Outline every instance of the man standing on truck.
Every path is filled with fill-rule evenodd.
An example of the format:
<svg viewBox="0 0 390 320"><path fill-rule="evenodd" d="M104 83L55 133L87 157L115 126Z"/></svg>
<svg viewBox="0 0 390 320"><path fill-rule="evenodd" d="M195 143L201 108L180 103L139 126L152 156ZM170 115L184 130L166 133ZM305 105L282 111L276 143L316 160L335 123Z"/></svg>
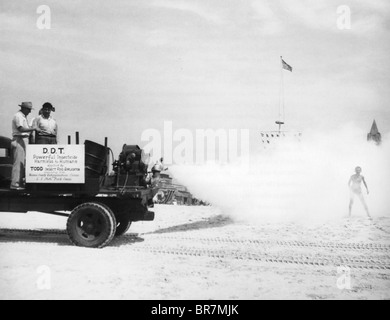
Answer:
<svg viewBox="0 0 390 320"><path fill-rule="evenodd" d="M12 173L11 184L10 188L16 190L23 190L25 185L25 171L26 151L26 147L29 143L29 138L31 133L35 131L40 133L40 130L34 126L30 127L28 123L27 116L31 113L32 107L32 102L23 102L19 106L22 108L13 116L12 123L12 134L13 138L11 144L12 151L13 155L13 164Z"/></svg>
<svg viewBox="0 0 390 320"><path fill-rule="evenodd" d="M34 126L40 129L40 132L35 134L35 144L57 144L57 140L58 126L56 120L51 116L51 112L55 110L51 103L47 102L43 104L43 105L39 116L34 120L33 125Z"/></svg>

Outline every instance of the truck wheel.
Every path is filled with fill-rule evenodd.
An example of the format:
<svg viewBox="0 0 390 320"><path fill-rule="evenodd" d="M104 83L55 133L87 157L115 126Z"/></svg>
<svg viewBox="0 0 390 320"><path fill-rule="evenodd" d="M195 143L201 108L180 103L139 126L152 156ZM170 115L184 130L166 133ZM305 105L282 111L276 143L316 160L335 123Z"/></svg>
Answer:
<svg viewBox="0 0 390 320"><path fill-rule="evenodd" d="M72 243L79 246L94 248L101 248L107 245L114 237L116 229L116 221L113 213L107 206L97 203L85 203L76 207L72 212L67 221L67 233Z"/></svg>
<svg viewBox="0 0 390 320"><path fill-rule="evenodd" d="M126 216L117 216L116 218L117 224L116 228L115 237L120 236L126 233L129 229L132 223L132 221Z"/></svg>

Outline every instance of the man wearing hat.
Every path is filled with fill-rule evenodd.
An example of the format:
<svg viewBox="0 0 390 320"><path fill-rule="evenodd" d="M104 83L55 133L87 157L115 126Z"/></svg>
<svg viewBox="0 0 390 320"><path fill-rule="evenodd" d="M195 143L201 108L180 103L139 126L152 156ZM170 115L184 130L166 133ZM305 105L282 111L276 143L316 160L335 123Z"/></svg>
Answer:
<svg viewBox="0 0 390 320"><path fill-rule="evenodd" d="M47 102L43 104L43 105L39 116L33 121L33 126L39 128L41 132L37 132L35 138L35 144L57 144L57 140L58 126L56 120L51 116L51 112L56 110L51 103Z"/></svg>
<svg viewBox="0 0 390 320"><path fill-rule="evenodd" d="M11 143L12 150L13 154L13 163L12 174L11 189L15 189L17 190L24 189L25 179L26 146L29 142L29 138L31 133L35 131L40 132L36 127L29 127L27 117L31 113L32 107L32 102L22 102L19 106L22 108L15 114L12 120L12 133L13 139Z"/></svg>

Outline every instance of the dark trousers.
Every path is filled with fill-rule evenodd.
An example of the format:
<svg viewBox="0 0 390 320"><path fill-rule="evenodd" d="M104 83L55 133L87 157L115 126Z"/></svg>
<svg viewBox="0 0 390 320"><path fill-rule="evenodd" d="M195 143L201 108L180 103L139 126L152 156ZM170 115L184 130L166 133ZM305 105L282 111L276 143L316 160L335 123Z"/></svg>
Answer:
<svg viewBox="0 0 390 320"><path fill-rule="evenodd" d="M54 136L43 136L37 135L36 138L35 144L57 144L57 138Z"/></svg>

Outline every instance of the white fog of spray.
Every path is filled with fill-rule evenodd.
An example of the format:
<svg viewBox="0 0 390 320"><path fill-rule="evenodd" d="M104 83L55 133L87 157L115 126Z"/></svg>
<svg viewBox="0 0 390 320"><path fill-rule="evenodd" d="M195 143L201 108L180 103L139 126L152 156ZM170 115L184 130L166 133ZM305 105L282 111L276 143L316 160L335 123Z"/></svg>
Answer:
<svg viewBox="0 0 390 320"><path fill-rule="evenodd" d="M348 126L336 132L326 133L304 132L299 141L293 139L281 139L274 141L272 148L260 149L250 155L249 170L245 170L237 164L221 165L214 163L203 165L174 165L170 169L174 177L181 183L185 185L194 196L220 208L223 213L237 220L248 220L254 223L272 221L323 220L344 218L348 215L349 195L348 181L357 165L363 168L362 174L366 180L371 194L367 195L362 184L362 189L372 217L390 216L390 168L389 164L390 154L389 135L384 135L382 145L366 142L366 133L352 125ZM356 217L365 217L365 212L361 203L356 197L352 213Z"/></svg>

